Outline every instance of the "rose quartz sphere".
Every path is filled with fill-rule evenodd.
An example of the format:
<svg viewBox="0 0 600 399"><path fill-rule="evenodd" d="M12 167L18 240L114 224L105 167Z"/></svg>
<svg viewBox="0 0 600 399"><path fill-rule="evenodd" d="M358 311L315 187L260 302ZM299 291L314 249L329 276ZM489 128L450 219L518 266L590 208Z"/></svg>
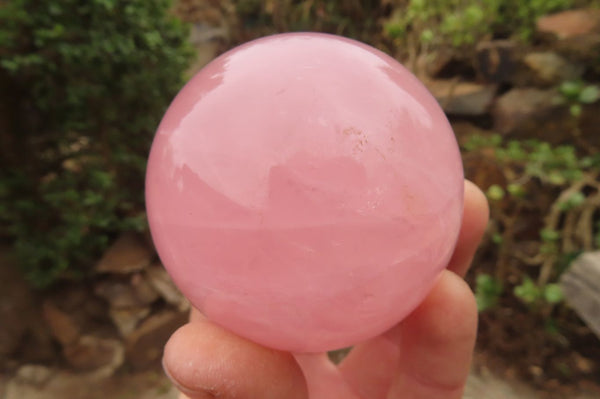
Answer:
<svg viewBox="0 0 600 399"><path fill-rule="evenodd" d="M270 347L297 352L318 352L348 346L382 333L405 317L422 301L451 256L457 238L463 210L463 170L455 137L438 103L415 77L391 57L360 42L325 34L301 33L270 36L242 45L218 57L197 74L174 99L156 134L149 159L146 187L147 209L153 240L164 265L183 294L212 321L241 336Z"/></svg>

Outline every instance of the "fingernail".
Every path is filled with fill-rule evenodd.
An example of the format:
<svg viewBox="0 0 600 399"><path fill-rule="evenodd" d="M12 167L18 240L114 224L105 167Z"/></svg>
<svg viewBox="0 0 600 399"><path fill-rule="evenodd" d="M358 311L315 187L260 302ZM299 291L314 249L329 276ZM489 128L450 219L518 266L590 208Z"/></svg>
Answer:
<svg viewBox="0 0 600 399"><path fill-rule="evenodd" d="M162 363L162 367L165 374L169 379L175 387L178 390L182 393L187 396L191 399L215 399L216 397L215 395L207 391L203 390L192 390L184 386L175 379L172 375L168 369L165 364L164 357Z"/></svg>

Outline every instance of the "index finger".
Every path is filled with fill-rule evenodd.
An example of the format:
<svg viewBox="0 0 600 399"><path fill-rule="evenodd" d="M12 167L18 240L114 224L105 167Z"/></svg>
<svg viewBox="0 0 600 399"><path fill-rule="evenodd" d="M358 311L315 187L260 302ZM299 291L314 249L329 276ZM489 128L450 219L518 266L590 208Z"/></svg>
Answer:
<svg viewBox="0 0 600 399"><path fill-rule="evenodd" d="M472 182L465 180L464 206L462 223L456 247L447 267L448 270L452 271L462 277L466 274L471 264L471 262L480 243L487 225L489 217L489 209L487 199L484 193Z"/></svg>

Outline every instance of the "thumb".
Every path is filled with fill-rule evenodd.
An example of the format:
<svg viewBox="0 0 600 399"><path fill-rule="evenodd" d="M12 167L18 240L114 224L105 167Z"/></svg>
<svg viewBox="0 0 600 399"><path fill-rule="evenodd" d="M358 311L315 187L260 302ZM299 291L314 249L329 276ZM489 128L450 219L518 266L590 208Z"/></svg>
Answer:
<svg viewBox="0 0 600 399"><path fill-rule="evenodd" d="M252 398L275 399L283 398L296 399L308 399L307 388L301 369L290 354L266 348L237 336L206 320L196 320L182 327L174 333L165 347L163 365L166 373L181 392L191 399L227 398Z"/></svg>

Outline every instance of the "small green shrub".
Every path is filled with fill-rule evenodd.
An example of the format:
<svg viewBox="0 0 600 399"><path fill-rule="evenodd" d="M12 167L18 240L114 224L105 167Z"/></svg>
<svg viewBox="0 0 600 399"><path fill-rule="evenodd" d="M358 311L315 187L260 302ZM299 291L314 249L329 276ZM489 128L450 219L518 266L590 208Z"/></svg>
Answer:
<svg viewBox="0 0 600 399"><path fill-rule="evenodd" d="M533 306L537 306L542 302L553 305L556 304L561 303L564 299L562 291L559 284L553 283L547 284L540 288L531 278L525 277L519 285L515 286L513 291L514 295L527 305Z"/></svg>
<svg viewBox="0 0 600 399"><path fill-rule="evenodd" d="M503 286L502 282L487 274L481 274L476 277L475 292L475 296L478 310L482 312L495 307L497 304L500 297L503 292Z"/></svg>
<svg viewBox="0 0 600 399"><path fill-rule="evenodd" d="M187 27L169 14L170 1L164 0L12 0L0 9L0 84L6 111L0 117L7 121L8 128L0 132L3 144L0 177L0 222L3 234L13 240L26 275L37 286L46 286L61 276L82 275L112 237L119 231L144 228L143 205L143 179L147 154L154 130L166 107L182 83L182 76L191 58Z"/></svg>
<svg viewBox="0 0 600 399"><path fill-rule="evenodd" d="M487 256L495 261L494 277L483 273L477 277L475 289L480 311L494 307L500 295L512 295L537 312L547 314L553 307L562 302L563 296L557 281L573 259L582 252L600 249L600 223L597 219L600 209L600 155L581 156L574 147L566 145L554 146L538 140L510 140L505 142L499 135L474 135L465 140L461 147L468 152L481 151L491 157L502 172L504 183L491 184L486 191L491 210L491 227L488 240L491 244ZM519 245L525 241L529 249L535 249L537 253L524 253ZM501 290L498 282L503 282L509 289Z"/></svg>
<svg viewBox="0 0 600 399"><path fill-rule="evenodd" d="M571 8L575 6L575 0L532 0L528 1L514 0L494 0L497 16L495 23L494 29L498 31L504 31L509 34L526 41L530 40L534 32L535 24L538 18L551 13Z"/></svg>
<svg viewBox="0 0 600 399"><path fill-rule="evenodd" d="M561 84L559 88L559 92L561 96L558 100L561 103L569 105L569 110L571 115L576 118L580 117L583 111L583 106L586 105L592 104L600 100L600 89L597 85L587 84L582 81L566 81Z"/></svg>
<svg viewBox="0 0 600 399"><path fill-rule="evenodd" d="M447 46L460 47L471 46L484 38L513 36L528 41L531 37L534 31L535 24L538 18L549 13L570 8L576 4L573 0L534 0L530 1L512 0L491 0L482 2L477 0L410 0L393 2L396 6L392 15L384 24L384 32L390 37L397 40L399 44L407 44L413 47L420 45L425 47L434 46Z"/></svg>

